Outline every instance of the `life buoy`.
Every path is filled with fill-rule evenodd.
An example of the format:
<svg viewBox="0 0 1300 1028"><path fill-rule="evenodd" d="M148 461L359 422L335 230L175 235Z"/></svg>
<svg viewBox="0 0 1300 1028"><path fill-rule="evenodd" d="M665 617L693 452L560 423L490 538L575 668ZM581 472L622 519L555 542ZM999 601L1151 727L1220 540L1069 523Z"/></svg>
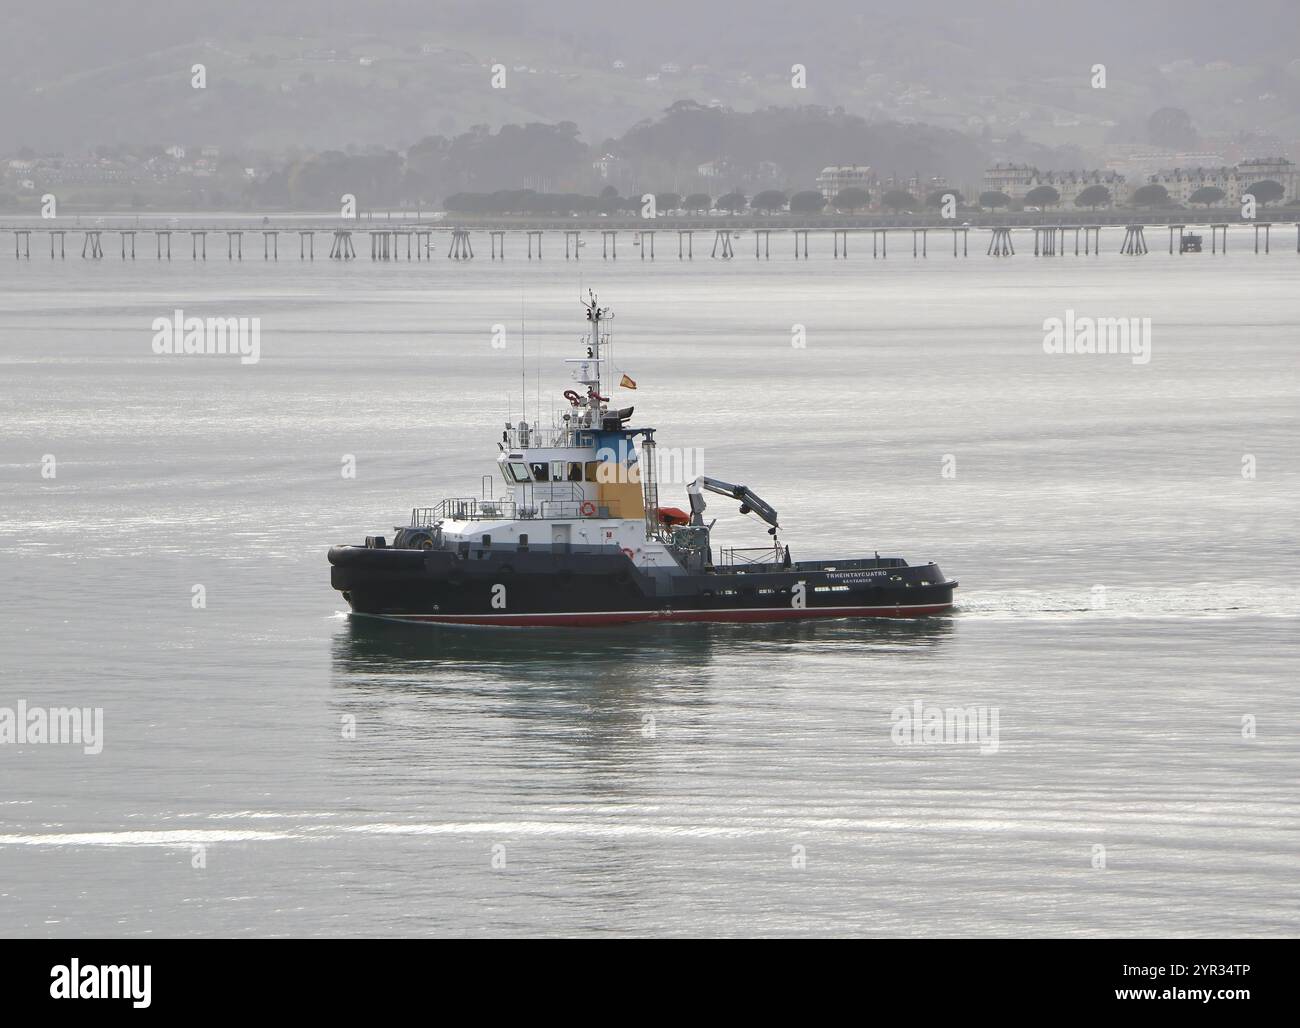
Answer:
<svg viewBox="0 0 1300 1028"><path fill-rule="evenodd" d="M579 508L581 516L590 517L595 515L597 511L595 504L590 501L584 501Z"/></svg>
<svg viewBox="0 0 1300 1028"><path fill-rule="evenodd" d="M582 400L580 396L575 390L567 390L563 392L563 397L570 402L572 406L578 406Z"/></svg>
<svg viewBox="0 0 1300 1028"><path fill-rule="evenodd" d="M634 552L629 548L624 548L620 551L630 560L634 559Z"/></svg>

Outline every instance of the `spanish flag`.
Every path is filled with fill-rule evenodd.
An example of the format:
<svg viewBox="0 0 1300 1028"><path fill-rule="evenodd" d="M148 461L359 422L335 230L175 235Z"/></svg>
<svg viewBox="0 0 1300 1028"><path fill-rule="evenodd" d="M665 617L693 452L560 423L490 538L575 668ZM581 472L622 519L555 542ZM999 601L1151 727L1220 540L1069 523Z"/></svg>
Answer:
<svg viewBox="0 0 1300 1028"><path fill-rule="evenodd" d="M620 381L620 387L635 390L637 387L636 382L627 375L623 374Z"/></svg>

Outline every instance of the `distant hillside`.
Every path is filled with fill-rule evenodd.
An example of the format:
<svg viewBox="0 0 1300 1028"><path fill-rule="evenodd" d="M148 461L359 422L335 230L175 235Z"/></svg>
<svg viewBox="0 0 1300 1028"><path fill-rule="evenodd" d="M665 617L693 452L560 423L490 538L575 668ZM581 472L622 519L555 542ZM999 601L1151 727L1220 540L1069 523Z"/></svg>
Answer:
<svg viewBox="0 0 1300 1028"><path fill-rule="evenodd" d="M1300 135L1300 5L1290 0L1247 0L1229 8L1201 0L1174 3L1104 0L1074 8L1006 2L830 0L808 7L775 0L638 3L553 0L526 5L500 0L226 0L119 0L110 4L45 0L8 9L0 39L0 137L8 148L83 150L97 143L204 143L229 148L330 148L353 144L408 145L428 135L454 136L476 125L572 121L594 144L686 98L746 110L813 104L881 120L914 120L975 135L1020 134L1047 145L1097 146L1106 140L1141 139L1148 114L1165 105L1184 107L1203 133L1254 129L1292 140ZM1091 89L1088 73L1095 62L1107 65L1107 89ZM206 65L207 89L191 89L190 67ZM792 88L791 67L807 67L807 89ZM492 89L491 67L506 67L506 88Z"/></svg>

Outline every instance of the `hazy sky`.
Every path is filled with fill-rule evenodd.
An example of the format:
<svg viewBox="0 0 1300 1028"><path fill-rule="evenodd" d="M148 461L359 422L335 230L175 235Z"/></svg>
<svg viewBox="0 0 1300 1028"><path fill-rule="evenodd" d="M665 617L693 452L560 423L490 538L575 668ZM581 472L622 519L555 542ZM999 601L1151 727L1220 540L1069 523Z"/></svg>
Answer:
<svg viewBox="0 0 1300 1028"><path fill-rule="evenodd" d="M782 0L666 0L653 4L599 0L549 0L528 4L495 0L122 0L103 4L82 0L4 1L0 37L0 136L7 145L67 146L196 136L234 146L404 144L431 132L455 132L477 123L574 120L590 141L614 134L679 99L714 100L740 109L803 102L899 116L898 90L920 84L940 98L915 115L926 122L976 115L982 95L1031 102L1041 89L1060 108L1089 110L1060 92L1079 83L1093 63L1107 65L1111 90L1097 112L1111 119L1138 118L1190 91L1189 108L1197 119L1225 124L1229 116L1215 109L1215 93L1231 92L1239 107L1276 94L1282 110L1227 112L1244 125L1292 135L1299 102L1289 90L1300 81L1300 4L1293 0L1249 0L1233 4L1196 0L1102 0L1079 6L1002 0L829 0L802 6ZM1230 82L1196 82L1166 66L1181 59L1195 66L1222 60L1238 66ZM510 89L492 92L485 69L498 62L519 74ZM807 91L791 94L786 81L795 62L808 67ZM206 95L191 90L188 71L203 62L210 78ZM665 63L681 71L659 74Z"/></svg>

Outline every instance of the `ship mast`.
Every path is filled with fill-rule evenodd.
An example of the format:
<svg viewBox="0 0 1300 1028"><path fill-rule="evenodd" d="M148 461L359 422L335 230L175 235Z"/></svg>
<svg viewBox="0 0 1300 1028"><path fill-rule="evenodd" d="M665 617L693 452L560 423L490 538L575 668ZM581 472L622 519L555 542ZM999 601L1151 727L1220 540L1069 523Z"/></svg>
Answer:
<svg viewBox="0 0 1300 1028"><path fill-rule="evenodd" d="M594 292L589 291L590 301L582 301L591 330L587 337L587 353L585 358L571 359L565 362L577 365L574 375L576 381L586 387L586 422L588 428L601 428L602 416L606 399L602 394L603 377L603 359L601 355L602 344L607 341L602 335L601 324L614 316L608 307L600 307Z"/></svg>

